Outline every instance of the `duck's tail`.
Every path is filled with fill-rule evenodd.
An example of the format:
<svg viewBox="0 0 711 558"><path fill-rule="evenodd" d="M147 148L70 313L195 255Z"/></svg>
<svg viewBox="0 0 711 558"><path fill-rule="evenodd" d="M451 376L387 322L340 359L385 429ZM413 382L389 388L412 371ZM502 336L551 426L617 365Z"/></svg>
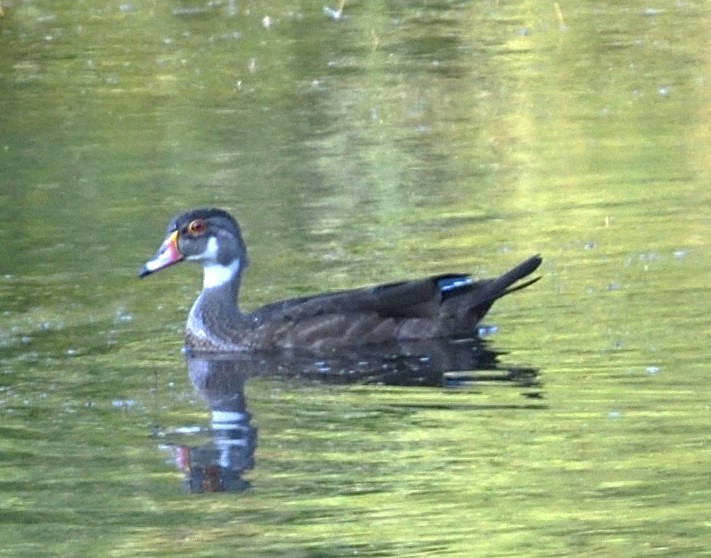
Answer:
<svg viewBox="0 0 711 558"><path fill-rule="evenodd" d="M496 300L506 295L527 287L539 281L542 277L536 277L517 285L513 284L533 273L542 263L542 259L540 255L536 255L529 258L507 272L497 278L493 279L486 285L481 294L480 304L491 304Z"/></svg>

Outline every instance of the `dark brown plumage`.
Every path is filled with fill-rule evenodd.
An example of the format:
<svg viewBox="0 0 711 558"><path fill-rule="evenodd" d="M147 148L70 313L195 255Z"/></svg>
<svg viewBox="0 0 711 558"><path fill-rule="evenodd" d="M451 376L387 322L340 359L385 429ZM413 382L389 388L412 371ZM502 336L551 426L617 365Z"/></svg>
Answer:
<svg viewBox="0 0 711 558"><path fill-rule="evenodd" d="M203 289L190 311L186 329L186 347L197 350L243 352L282 349L299 349L318 352L352 346L411 340L475 335L477 324L498 298L537 282L537 278L513 285L537 269L541 262L540 256L533 256L497 278L474 281L468 276L453 274L281 301L265 306L247 314L239 312L237 301L241 272L247 263L246 249L237 223L231 215L221 209L196 209L179 215L168 225L168 234L156 257L145 264L139 275L143 277L185 259L201 263L204 269Z"/></svg>

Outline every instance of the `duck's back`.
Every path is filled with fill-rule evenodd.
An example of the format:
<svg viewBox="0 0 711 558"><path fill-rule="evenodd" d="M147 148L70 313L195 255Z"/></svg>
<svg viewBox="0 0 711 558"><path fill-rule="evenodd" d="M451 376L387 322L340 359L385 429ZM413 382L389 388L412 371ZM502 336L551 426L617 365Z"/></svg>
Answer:
<svg viewBox="0 0 711 558"><path fill-rule="evenodd" d="M477 324L489 309L495 300L508 293L531 284L535 279L512 288L512 284L533 272L540 263L540 258L535 256L498 278L474 282L468 275L447 274L413 281L393 283L347 291L288 300L265 306L244 317L252 328L250 346L267 348L294 348L318 350L397 341L475 335Z"/></svg>

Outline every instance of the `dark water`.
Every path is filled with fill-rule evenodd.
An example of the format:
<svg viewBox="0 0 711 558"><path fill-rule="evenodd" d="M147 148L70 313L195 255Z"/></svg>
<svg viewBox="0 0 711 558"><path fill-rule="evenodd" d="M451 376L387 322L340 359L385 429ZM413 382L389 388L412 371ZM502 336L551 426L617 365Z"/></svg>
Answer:
<svg viewBox="0 0 711 558"><path fill-rule="evenodd" d="M339 21L324 13L323 3L0 1L0 303L0 556L344 556L651 556L707 556L709 539L709 303L711 208L709 189L709 12L705 2L546 3L498 2L346 3ZM279 298L445 271L491 276L540 251L543 281L498 303L488 318L487 366L442 387L364 381L333 383L290 375L233 376L231 411L244 416L222 431L209 396L194 388L180 349L184 319L200 285L199 271L185 264L139 283L135 273L159 243L171 215L195 205L220 205L238 215L251 253L241 303L247 309ZM195 454L242 464L229 493L188 494L191 448ZM192 488L213 489L213 463Z"/></svg>

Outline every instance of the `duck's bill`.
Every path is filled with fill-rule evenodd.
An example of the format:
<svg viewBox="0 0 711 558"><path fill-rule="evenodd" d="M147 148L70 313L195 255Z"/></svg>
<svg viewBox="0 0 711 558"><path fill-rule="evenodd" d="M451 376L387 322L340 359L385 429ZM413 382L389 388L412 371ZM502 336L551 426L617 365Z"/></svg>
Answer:
<svg viewBox="0 0 711 558"><path fill-rule="evenodd" d="M141 278L179 262L183 260L183 256L180 254L177 243L178 239L178 232L174 231L164 241L157 254L153 259L146 262L139 272L139 277Z"/></svg>

